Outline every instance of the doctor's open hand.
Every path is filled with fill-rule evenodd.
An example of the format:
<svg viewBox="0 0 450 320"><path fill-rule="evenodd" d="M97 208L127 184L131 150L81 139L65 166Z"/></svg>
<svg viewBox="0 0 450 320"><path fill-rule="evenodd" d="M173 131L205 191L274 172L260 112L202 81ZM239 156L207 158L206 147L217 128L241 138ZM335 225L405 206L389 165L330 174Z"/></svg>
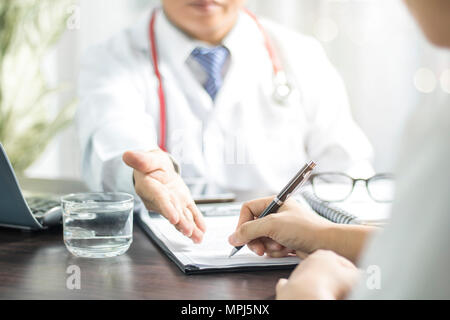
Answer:
<svg viewBox="0 0 450 320"><path fill-rule="evenodd" d="M318 249L325 247L327 229L334 224L313 212L308 208L300 204L295 200L291 198L286 201L275 214L271 214L260 219L257 218L271 202L274 197L268 197L247 202L242 206L240 216L236 230L229 238L230 245L237 246L248 244L248 247L258 255L262 255L266 254L272 257L280 257L285 256L291 253L297 253L300 257L305 257L310 253Z"/></svg>
<svg viewBox="0 0 450 320"><path fill-rule="evenodd" d="M135 184L135 190L148 210L154 211L160 213L184 235L190 238L196 243L201 242L206 228L202 214L196 206L187 187L178 173L176 172L172 161L166 153L159 149L145 152L135 151L128 151L124 153L123 159L126 164L134 169L133 173Z"/></svg>

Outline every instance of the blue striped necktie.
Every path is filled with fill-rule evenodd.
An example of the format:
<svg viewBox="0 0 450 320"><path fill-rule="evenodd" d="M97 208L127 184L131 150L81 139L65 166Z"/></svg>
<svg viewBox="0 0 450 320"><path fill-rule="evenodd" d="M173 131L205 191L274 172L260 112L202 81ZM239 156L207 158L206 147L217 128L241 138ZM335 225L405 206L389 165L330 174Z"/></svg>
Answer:
<svg viewBox="0 0 450 320"><path fill-rule="evenodd" d="M191 54L193 58L195 58L204 69L208 76L206 83L203 85L205 89L208 93L212 99L214 101L217 94L219 90L223 83L222 70L225 63L229 54L229 50L222 46L218 46L213 48L206 48L198 47L193 50Z"/></svg>

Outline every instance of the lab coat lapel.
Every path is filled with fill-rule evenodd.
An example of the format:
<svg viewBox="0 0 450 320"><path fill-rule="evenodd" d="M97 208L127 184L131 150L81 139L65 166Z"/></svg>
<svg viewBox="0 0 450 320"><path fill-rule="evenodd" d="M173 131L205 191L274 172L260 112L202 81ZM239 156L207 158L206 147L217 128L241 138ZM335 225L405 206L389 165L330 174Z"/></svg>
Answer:
<svg viewBox="0 0 450 320"><path fill-rule="evenodd" d="M176 77L180 90L182 90L186 98L193 113L202 121L206 121L214 107L213 102L207 92L197 80L187 66L188 65L184 65L180 68L179 73Z"/></svg>

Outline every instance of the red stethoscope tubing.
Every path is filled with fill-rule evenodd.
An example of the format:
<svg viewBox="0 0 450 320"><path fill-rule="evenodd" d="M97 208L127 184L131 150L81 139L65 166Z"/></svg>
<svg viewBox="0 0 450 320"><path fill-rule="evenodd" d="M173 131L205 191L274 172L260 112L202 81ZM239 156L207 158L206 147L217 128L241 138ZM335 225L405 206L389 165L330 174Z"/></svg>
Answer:
<svg viewBox="0 0 450 320"><path fill-rule="evenodd" d="M274 49L274 47L270 38L257 18L252 12L245 8L244 7L244 11L253 19L260 31L264 38L265 46L268 53L271 61L272 63L274 75L276 75L283 70L280 62L276 53Z"/></svg>
<svg viewBox="0 0 450 320"><path fill-rule="evenodd" d="M161 75L159 71L157 50L156 45L154 26L155 23L156 13L157 10L154 10L151 17L149 28L149 33L151 48L150 47L155 77L156 75L158 82L158 94L160 105L160 133L159 146L163 151L167 152L166 145L166 126L167 122L166 117L166 104L164 90L163 88Z"/></svg>
<svg viewBox="0 0 450 320"><path fill-rule="evenodd" d="M158 57L155 36L155 26L154 28L157 11L155 8L152 13L149 28L149 34L151 57L154 73L158 81L158 94L160 105L160 109L159 142L159 146L163 151L167 152L166 145L167 122L166 115L166 103L161 74L160 73L158 63ZM275 76L282 71L281 64L276 54L271 40L260 23L255 15L247 9L243 9L255 22L264 37L265 46L272 64L273 70Z"/></svg>

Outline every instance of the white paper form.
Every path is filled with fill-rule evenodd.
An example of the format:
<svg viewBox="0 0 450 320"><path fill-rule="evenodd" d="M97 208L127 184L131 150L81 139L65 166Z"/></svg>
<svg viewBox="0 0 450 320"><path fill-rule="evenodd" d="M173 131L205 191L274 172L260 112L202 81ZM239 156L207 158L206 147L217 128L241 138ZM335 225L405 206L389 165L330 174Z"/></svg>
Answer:
<svg viewBox="0 0 450 320"><path fill-rule="evenodd" d="M261 257L252 252L246 247L242 248L235 256L228 258L233 247L228 242L228 238L235 229L238 221L238 216L227 216L205 217L207 229L201 244L196 244L176 230L166 219L158 217L150 216L146 213L141 213L141 219L183 265L194 265L201 269L215 269L257 266L286 266L298 264L299 260L297 257L271 258L266 256Z"/></svg>

